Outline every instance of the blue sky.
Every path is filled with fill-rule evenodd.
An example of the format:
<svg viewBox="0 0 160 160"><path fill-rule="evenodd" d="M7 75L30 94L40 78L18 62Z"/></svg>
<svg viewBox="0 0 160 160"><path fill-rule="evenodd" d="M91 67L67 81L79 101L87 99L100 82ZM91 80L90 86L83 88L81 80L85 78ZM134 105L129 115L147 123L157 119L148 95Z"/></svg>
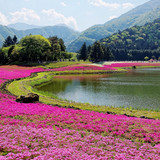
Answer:
<svg viewBox="0 0 160 160"><path fill-rule="evenodd" d="M6 25L19 22L43 26L54 25L63 23L77 30L82 31L96 24L102 24L108 21L113 18L117 17L126 12L137 6L149 1L150 0L0 0L0 24Z"/></svg>

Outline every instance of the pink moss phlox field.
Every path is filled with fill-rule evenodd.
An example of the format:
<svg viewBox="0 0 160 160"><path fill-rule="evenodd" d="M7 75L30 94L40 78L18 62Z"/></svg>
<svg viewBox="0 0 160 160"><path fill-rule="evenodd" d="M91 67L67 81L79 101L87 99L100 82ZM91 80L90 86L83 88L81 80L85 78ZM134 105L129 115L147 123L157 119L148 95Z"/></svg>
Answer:
<svg viewBox="0 0 160 160"><path fill-rule="evenodd" d="M104 65L106 66L115 68L120 67L126 67L139 66L160 66L160 63L113 63L110 65Z"/></svg>
<svg viewBox="0 0 160 160"><path fill-rule="evenodd" d="M90 111L75 110L71 109L60 108L38 103L32 104L22 104L12 101L15 99L9 99L6 94L0 101L0 113L1 117L0 122L0 152L7 154L0 157L1 160L20 159L41 159L45 160L50 159L95 159L116 159L118 160L123 159L127 160L132 159L151 159L158 160L160 157L160 148L159 144L153 146L149 143L133 142L122 137L116 138L114 135L104 136L97 134L107 127L109 129L118 129L119 125L121 129L127 125L132 128L135 124L134 136L136 137L139 133L140 129L137 129L140 127L145 129L154 131L158 127L160 122L157 120L148 120L137 118L129 118L131 117L113 115L98 113ZM81 128L74 128L77 124L78 126L82 123ZM103 125L102 130L99 130L101 125ZM152 128L148 127L149 123ZM93 127L95 130L92 132ZM109 123L106 126L105 123ZM129 131L127 131L128 135Z"/></svg>
<svg viewBox="0 0 160 160"><path fill-rule="evenodd" d="M160 66L160 63L140 63L136 62L138 63L113 63L109 65L104 65L100 66L94 65L76 65L64 67L53 69L48 69L48 71L70 71L79 70L84 71L89 70L102 71L103 69L103 71L107 70L105 71L110 70L118 70L115 68L123 68L135 66Z"/></svg>
<svg viewBox="0 0 160 160"><path fill-rule="evenodd" d="M101 134L107 136L121 137L127 139L136 140L140 142L148 142L154 144L160 143L160 120L142 119L141 118L129 117L122 115L114 115L95 112L91 111L79 110L70 109L55 107L43 104L36 103L34 104L22 104L18 103L6 98L1 98L0 105L0 110L1 120L0 124L5 124L8 119L9 123L11 119L14 120L14 124L21 124L23 119L26 125L32 125L33 121L35 127L52 127L56 126L59 128L68 128L76 130L82 130L92 132L96 134Z"/></svg>
<svg viewBox="0 0 160 160"><path fill-rule="evenodd" d="M31 75L31 73L45 71L45 70L41 68L31 69L22 70L21 68L21 70L17 69L9 69L9 70L5 68L0 68L0 79L13 79L27 77Z"/></svg>
<svg viewBox="0 0 160 160"><path fill-rule="evenodd" d="M140 143L129 141L131 140L123 140L109 136L108 137L104 137L100 135L96 135L92 133L87 133L83 131L78 131L66 129L60 130L55 130L47 128L35 128L28 126L29 127L23 126L18 126L6 124L5 126L0 126L0 153L3 151L6 155L0 157L1 160L20 159L48 160L48 159L52 160L57 159L78 160L82 159L83 160L105 160L109 159L124 160L137 159L135 160L148 159L152 159L156 160L160 159L160 152L159 147L154 147L149 144L145 144L141 145Z"/></svg>
<svg viewBox="0 0 160 160"><path fill-rule="evenodd" d="M89 70L93 70L97 71L100 70L98 71L107 70L117 70L109 66L101 66L91 65L87 65L81 66L83 65L78 65L76 66L70 66L64 67L53 69L50 70L55 71L67 71L82 70L82 71Z"/></svg>

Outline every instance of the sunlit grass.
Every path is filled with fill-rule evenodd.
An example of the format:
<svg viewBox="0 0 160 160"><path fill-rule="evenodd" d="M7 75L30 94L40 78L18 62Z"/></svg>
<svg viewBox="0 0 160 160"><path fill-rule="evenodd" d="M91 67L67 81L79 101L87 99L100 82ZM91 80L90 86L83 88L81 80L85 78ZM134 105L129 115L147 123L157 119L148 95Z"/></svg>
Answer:
<svg viewBox="0 0 160 160"><path fill-rule="evenodd" d="M69 66L79 64L87 64L92 62L87 61L83 62L85 61L66 61L64 62L52 62L44 65L45 67L50 68L57 68Z"/></svg>

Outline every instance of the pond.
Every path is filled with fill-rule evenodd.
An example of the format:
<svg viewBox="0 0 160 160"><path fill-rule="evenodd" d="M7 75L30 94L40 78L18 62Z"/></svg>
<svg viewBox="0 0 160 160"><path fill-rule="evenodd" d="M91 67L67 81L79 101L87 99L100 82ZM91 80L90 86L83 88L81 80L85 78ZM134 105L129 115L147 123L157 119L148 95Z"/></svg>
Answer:
<svg viewBox="0 0 160 160"><path fill-rule="evenodd" d="M41 85L37 87L38 90L48 92L58 96L60 98L70 100L77 102L88 103L96 105L102 105L118 107L131 107L137 108L160 109L160 68L149 68L145 69L139 69L131 70L126 73L120 73L96 75L69 75L57 76L53 77L53 81L49 83Z"/></svg>

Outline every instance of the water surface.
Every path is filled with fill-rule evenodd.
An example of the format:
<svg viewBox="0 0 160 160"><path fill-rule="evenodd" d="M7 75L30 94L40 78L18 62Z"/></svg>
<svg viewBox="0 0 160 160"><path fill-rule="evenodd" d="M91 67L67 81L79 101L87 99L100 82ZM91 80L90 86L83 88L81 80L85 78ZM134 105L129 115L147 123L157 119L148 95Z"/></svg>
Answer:
<svg viewBox="0 0 160 160"><path fill-rule="evenodd" d="M38 87L37 89L43 91L51 93L61 98L78 102L89 103L97 105L102 105L120 107L118 106L127 107L143 108L156 109L160 109L160 68L152 68L150 69L141 69L131 70L127 73L112 74L100 75L72 75L58 76L54 77L50 83L44 84Z"/></svg>

